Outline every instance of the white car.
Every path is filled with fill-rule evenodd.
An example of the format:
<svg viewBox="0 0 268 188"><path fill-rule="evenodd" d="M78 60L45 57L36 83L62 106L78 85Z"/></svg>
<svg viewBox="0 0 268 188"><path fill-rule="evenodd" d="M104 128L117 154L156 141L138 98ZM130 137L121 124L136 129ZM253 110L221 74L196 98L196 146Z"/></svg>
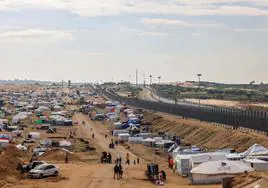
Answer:
<svg viewBox="0 0 268 188"><path fill-rule="evenodd" d="M44 177L51 176L57 176L59 172L59 168L54 165L50 164L43 164L41 165L40 165L33 169L29 171L28 176L31 178L40 178L40 179Z"/></svg>

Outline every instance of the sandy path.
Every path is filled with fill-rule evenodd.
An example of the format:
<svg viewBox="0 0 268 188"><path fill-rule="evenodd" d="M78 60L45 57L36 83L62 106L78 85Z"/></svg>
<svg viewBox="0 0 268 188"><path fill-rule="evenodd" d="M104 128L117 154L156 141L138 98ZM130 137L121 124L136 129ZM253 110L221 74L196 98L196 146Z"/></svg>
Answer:
<svg viewBox="0 0 268 188"><path fill-rule="evenodd" d="M96 164L78 163L62 164L58 164L60 168L60 175L59 180L55 180L51 178L39 180L22 180L19 185L12 185L13 188L83 188L137 188L135 187L144 188L152 188L157 187L149 181L145 176L144 172L146 167L146 162L141 159L141 164L136 166L132 165L123 165L124 171L124 177L122 181L114 180L113 175L113 164ZM77 135L85 138L92 141L91 136L93 132L95 134L95 138L93 144L105 151L110 152L114 156L122 156L124 162L124 157L128 153L130 154L130 158L132 163L136 156L128 150L121 146L118 146L114 149L109 149L108 145L110 141L110 138L105 139L105 135L108 131L101 123L97 122L94 123L89 120L88 117L82 114L76 114L73 119L79 121L79 125L77 127ZM195 186L189 186L186 180L179 177L169 172L168 182L164 187L172 188L176 188L178 187L182 188L197 187ZM198 186L198 188L219 188L219 185L213 185L211 186L205 185L203 186ZM82 125L82 121L85 121L85 125Z"/></svg>
<svg viewBox="0 0 268 188"><path fill-rule="evenodd" d="M126 184L126 181L129 181L129 179L125 179L122 181L117 181L113 179L113 164L109 165L110 164L99 164L94 166L90 165L83 165L79 166L75 165L72 166L71 174L67 176L71 178L69 180L62 182L60 187L69 188L77 187L82 188L97 188L120 187L129 187L129 184ZM136 158L136 156L121 146L116 147L116 149L111 149L107 146L109 146L110 139L104 137L105 133L103 128L96 126L100 125L93 125L91 121L88 120L88 117L82 114L75 114L74 119L79 121L78 129L81 131L84 137L88 138L92 137L91 136L93 132L95 136L94 142L100 146L103 150L109 152L114 156L122 156L123 161L125 156L128 152L130 154L130 158ZM124 166L124 173L127 174L129 169L133 166ZM85 121L85 125L82 125L82 121ZM92 132L90 131L92 127ZM148 187L148 185L145 186Z"/></svg>

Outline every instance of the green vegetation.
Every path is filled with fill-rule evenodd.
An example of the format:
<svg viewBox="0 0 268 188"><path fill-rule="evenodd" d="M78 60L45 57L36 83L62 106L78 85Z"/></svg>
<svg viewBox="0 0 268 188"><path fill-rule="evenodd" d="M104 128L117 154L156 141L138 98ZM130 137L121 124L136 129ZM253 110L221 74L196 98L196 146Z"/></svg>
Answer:
<svg viewBox="0 0 268 188"><path fill-rule="evenodd" d="M171 99L178 98L191 98L212 99L234 100L243 101L255 101L264 102L268 101L268 85L266 84L255 85L251 84L232 85L226 84L221 84L205 82L200 82L200 90L197 82L190 82L189 86L162 85L154 85L153 87L157 94L163 97Z"/></svg>

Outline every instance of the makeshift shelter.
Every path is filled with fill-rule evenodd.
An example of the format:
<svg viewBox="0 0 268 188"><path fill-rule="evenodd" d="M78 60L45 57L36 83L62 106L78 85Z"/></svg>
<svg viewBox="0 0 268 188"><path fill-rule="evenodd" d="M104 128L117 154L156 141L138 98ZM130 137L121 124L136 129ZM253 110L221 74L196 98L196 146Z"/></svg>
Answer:
<svg viewBox="0 0 268 188"><path fill-rule="evenodd" d="M40 137L40 133L38 132L29 132L28 137L29 138L35 139L39 139Z"/></svg>
<svg viewBox="0 0 268 188"><path fill-rule="evenodd" d="M0 140L0 147L5 147L9 145L9 140Z"/></svg>
<svg viewBox="0 0 268 188"><path fill-rule="evenodd" d="M190 172L190 170L189 161L191 156L189 155L177 155L174 159L175 169L176 167L176 172L182 176L188 176Z"/></svg>
<svg viewBox="0 0 268 188"><path fill-rule="evenodd" d="M190 179L192 184L208 184L221 183L224 178L233 177L237 175L242 173L254 171L254 169L244 162L240 161L231 161L226 160L222 161L214 161L206 162L197 166L197 167L191 170L191 175Z"/></svg>
<svg viewBox="0 0 268 188"><path fill-rule="evenodd" d="M166 151L176 142L169 140L162 140L155 143L155 145L156 147L161 148L162 148Z"/></svg>
<svg viewBox="0 0 268 188"><path fill-rule="evenodd" d="M261 156L268 155L268 149L258 144L255 144L252 146L246 151L240 154L244 157L244 158L252 156Z"/></svg>
<svg viewBox="0 0 268 188"><path fill-rule="evenodd" d="M219 153L216 152L212 153L204 153L193 155L192 154L189 161L189 165L191 169L192 169L205 162L212 161L220 161L227 160L227 158L225 154L223 153Z"/></svg>
<svg viewBox="0 0 268 188"><path fill-rule="evenodd" d="M143 140L143 137L129 137L128 142L132 144L141 144Z"/></svg>
<svg viewBox="0 0 268 188"><path fill-rule="evenodd" d="M137 136L139 137L143 137L143 139L145 139L150 137L153 135L150 133L145 132L141 133L138 133Z"/></svg>
<svg viewBox="0 0 268 188"><path fill-rule="evenodd" d="M142 141L144 145L149 146L151 146L157 141L151 138L147 138Z"/></svg>
<svg viewBox="0 0 268 188"><path fill-rule="evenodd" d="M126 130L113 130L113 136L118 136L120 134L126 134L130 133Z"/></svg>
<svg viewBox="0 0 268 188"><path fill-rule="evenodd" d="M128 119L135 118L136 118L136 115L132 113L127 115Z"/></svg>
<svg viewBox="0 0 268 188"><path fill-rule="evenodd" d="M120 133L122 134L118 134L118 137L119 141L128 141L128 140L130 136L130 134L126 133Z"/></svg>
<svg viewBox="0 0 268 188"><path fill-rule="evenodd" d="M26 151L27 151L27 147L21 144L20 144L16 146L19 150Z"/></svg>
<svg viewBox="0 0 268 188"><path fill-rule="evenodd" d="M261 160L254 158L256 159L244 159L245 162L257 171L268 171L268 162Z"/></svg>
<svg viewBox="0 0 268 188"><path fill-rule="evenodd" d="M122 127L122 123L120 122L115 122L114 125L115 129L121 129Z"/></svg>
<svg viewBox="0 0 268 188"><path fill-rule="evenodd" d="M70 142L66 140L63 140L59 141L59 146L62 147L67 147L67 148L72 146L71 142Z"/></svg>
<svg viewBox="0 0 268 188"><path fill-rule="evenodd" d="M237 161L238 161L244 158L243 155L236 153L229 153L231 154L227 154L226 156L228 160Z"/></svg>
<svg viewBox="0 0 268 188"><path fill-rule="evenodd" d="M186 154L190 155L190 154L192 155L200 153L202 153L202 152L198 147L198 149L194 147L193 148L189 148L177 147L178 148L174 149L172 153L173 159L177 156L175 155L188 155Z"/></svg>

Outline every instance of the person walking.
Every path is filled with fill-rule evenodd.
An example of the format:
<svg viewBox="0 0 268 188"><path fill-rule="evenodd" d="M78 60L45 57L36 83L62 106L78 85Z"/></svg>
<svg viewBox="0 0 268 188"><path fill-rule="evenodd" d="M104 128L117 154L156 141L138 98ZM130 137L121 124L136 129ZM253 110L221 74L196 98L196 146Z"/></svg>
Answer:
<svg viewBox="0 0 268 188"><path fill-rule="evenodd" d="M111 164L112 162L112 157L110 153L108 153L108 163Z"/></svg>
<svg viewBox="0 0 268 188"><path fill-rule="evenodd" d="M170 158L169 163L169 168L172 169L173 169L173 160L174 159Z"/></svg>
<svg viewBox="0 0 268 188"><path fill-rule="evenodd" d="M118 167L119 173L119 178L122 179L123 179L123 169L121 164L119 164L119 169Z"/></svg>
<svg viewBox="0 0 268 188"><path fill-rule="evenodd" d="M127 153L126 158L126 164L130 165L130 160L129 153Z"/></svg>
<svg viewBox="0 0 268 188"><path fill-rule="evenodd" d="M66 151L65 161L66 165L69 161L69 155Z"/></svg>
<svg viewBox="0 0 268 188"><path fill-rule="evenodd" d="M115 178L119 179L119 167L117 163L114 167L114 179L117 179Z"/></svg>

